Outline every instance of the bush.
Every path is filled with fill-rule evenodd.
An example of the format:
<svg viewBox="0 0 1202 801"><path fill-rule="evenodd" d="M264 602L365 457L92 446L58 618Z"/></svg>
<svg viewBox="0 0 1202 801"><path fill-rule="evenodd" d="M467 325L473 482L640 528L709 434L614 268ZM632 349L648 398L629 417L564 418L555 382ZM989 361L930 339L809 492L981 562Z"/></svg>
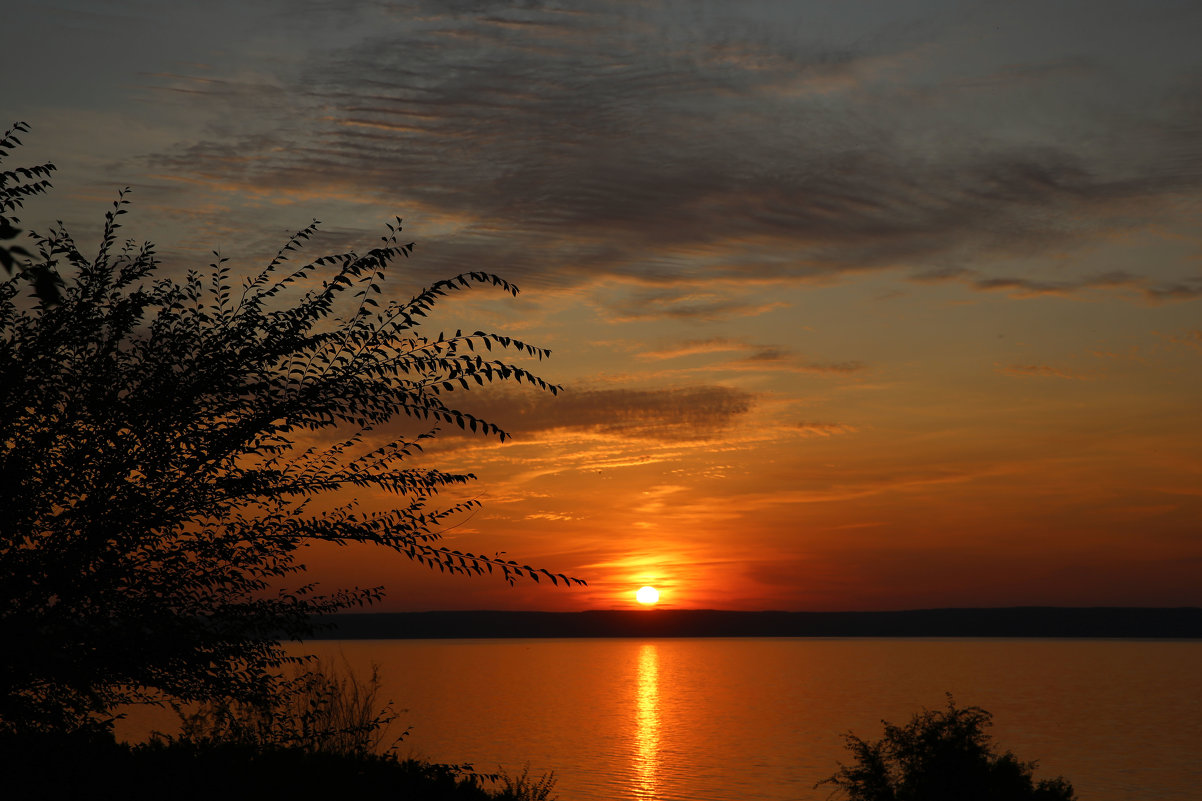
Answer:
<svg viewBox="0 0 1202 801"><path fill-rule="evenodd" d="M0 764L5 764L4 787L6 799L110 799L124 801L211 801L218 798L233 801L260 801L267 798L323 801L342 798L381 798L417 801L487 801L494 796L484 789L477 778L457 767L412 760L401 760L391 755L346 755L313 752L295 748L266 748L236 743L156 742L134 746L79 734L0 735Z"/></svg>
<svg viewBox="0 0 1202 801"><path fill-rule="evenodd" d="M554 772L540 776L537 780L529 776L528 764L518 776L512 777L503 771L485 778L499 787L492 796L499 801L547 801L552 798L550 794L554 787L556 781Z"/></svg>
<svg viewBox="0 0 1202 801"><path fill-rule="evenodd" d="M373 664L370 677L364 681L348 668L343 671L318 663L315 667L295 669L290 677L282 681L280 691L264 703L254 704L222 699L191 709L176 708L182 720L178 735L153 734L152 739L165 744L176 743L205 747L227 744L236 744L265 749L297 748L307 752L352 756L365 756L391 751L407 733L407 728L394 738L390 733L398 716L390 700L382 703L379 697L380 682L378 666Z"/></svg>
<svg viewBox="0 0 1202 801"><path fill-rule="evenodd" d="M845 744L856 760L851 766L841 764L837 772L815 786L834 785L835 796L857 801L1075 801L1072 785L1062 777L1035 781L1032 774L1037 762L1021 762L1009 751L997 754L986 730L991 724L992 714L978 707L957 708L949 695L947 709L918 713L903 727L884 722L885 733L881 741L869 742L851 733L844 735Z"/></svg>

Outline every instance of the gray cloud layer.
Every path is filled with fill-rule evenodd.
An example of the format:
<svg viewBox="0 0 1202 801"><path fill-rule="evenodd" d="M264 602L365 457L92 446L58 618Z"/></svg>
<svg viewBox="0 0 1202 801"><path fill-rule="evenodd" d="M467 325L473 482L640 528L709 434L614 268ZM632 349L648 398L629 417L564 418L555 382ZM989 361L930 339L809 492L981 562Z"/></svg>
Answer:
<svg viewBox="0 0 1202 801"><path fill-rule="evenodd" d="M1119 82L1095 53L1014 53L1016 63L950 64L959 42L931 24L820 40L807 32L814 8L771 19L768 5L740 16L722 4L632 6L601 2L548 7L327 4L326 9L374 21L372 32L344 29L291 78L157 79L160 84L255 114L253 123L230 122L213 138L160 158L171 171L219 181L302 189L352 182L358 190L471 222L423 266L438 274L458 265L501 262L518 279L572 284L603 273L668 284L706 276L790 278L886 266L938 272L983 288L1055 288L1066 293L1098 282L1082 276L1050 278L956 272L968 261L1081 244L1100 232L1138 225L1159 208L1197 193L1202 181L1198 63L1172 79L1134 71ZM1172 276L1124 275L1121 283L1160 299L1195 297L1200 288ZM681 306L680 314L709 313Z"/></svg>

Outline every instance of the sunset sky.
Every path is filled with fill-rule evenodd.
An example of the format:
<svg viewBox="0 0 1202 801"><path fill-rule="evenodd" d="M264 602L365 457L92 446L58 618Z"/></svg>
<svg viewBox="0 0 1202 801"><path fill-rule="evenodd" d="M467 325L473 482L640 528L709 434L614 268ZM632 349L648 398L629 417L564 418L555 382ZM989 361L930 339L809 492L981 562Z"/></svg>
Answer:
<svg viewBox="0 0 1202 801"><path fill-rule="evenodd" d="M637 587L655 585L665 607L814 610L1016 605L1202 605L1202 4L1188 2L590 2L523 5L455 2L48 0L5 3L0 126L22 119L32 126L12 164L56 163L55 191L28 204L21 220L36 230L59 218L89 247L118 188L133 187L126 234L158 243L168 273L208 262L214 249L248 272L315 217L324 229L311 254L371 245L395 215L418 246L384 290L405 298L423 283L466 270L492 270L521 286L517 299L481 289L447 303L432 328L486 328L553 349L537 371L566 389L558 399L514 387L462 399L513 434L511 444L451 435L430 450L426 464L473 471L483 509L447 533L452 547L510 557L588 580L586 589L440 576L378 549L311 550L306 559L322 584L387 585L385 610L489 608L567 610L633 606Z"/></svg>

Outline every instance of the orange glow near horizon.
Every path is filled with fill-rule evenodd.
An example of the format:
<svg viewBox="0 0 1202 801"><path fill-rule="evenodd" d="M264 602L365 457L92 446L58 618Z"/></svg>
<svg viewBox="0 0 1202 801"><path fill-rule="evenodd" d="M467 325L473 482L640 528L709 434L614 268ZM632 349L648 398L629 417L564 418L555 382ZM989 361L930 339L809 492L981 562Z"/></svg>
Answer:
<svg viewBox="0 0 1202 801"><path fill-rule="evenodd" d="M1202 606L1202 272L1202 149L1196 104L1180 101L1200 73L1195 28L1166 13L1139 14L1140 36L1098 14L1096 35L1048 36L1071 28L1072 8L977 4L970 18L893 37L894 14L836 13L813 42L790 35L812 15L802 3L716 4L680 37L675 5L650 3L635 22L619 4L599 4L567 25L555 9L392 15L371 4L311 4L250 46L224 49L187 14L133 20L122 59L105 58L109 21L81 17L79 62L98 66L85 98L66 69L26 70L4 96L33 126L13 164L59 163L51 195L28 200L20 228L45 231L63 219L88 253L114 186L140 186L120 237L154 240L167 278L208 262L213 248L232 258L235 283L270 263L285 236L315 218L326 223L304 248L304 259L369 247L397 215L417 249L379 280L380 307L465 270L487 270L521 287L519 297L484 285L440 296L414 334L482 330L552 350L549 360L488 346L475 355L515 363L564 391L499 379L439 393L448 406L496 424L512 436L503 443L445 423L406 466L478 477L428 500L427 512L478 499L483 505L428 532L450 550L509 558L533 571L511 587L500 574L448 577L383 548L316 544L297 555L309 570L288 585L384 588L372 611L670 609L833 611L999 606ZM60 16L25 2L15 13L24 35L6 43L15 62L41 63L45 42L64 44ZM409 497L359 487L311 501L310 510L359 501L356 516L409 505ZM204 23L265 32L289 4L247 3ZM398 419L365 432L362 453L427 429L428 419ZM330 444L355 431L298 436L297 445ZM656 607L633 597L645 585L662 593ZM292 289L315 287L330 276L317 269ZM538 569L587 581L554 584ZM688 87L688 103L663 103Z"/></svg>

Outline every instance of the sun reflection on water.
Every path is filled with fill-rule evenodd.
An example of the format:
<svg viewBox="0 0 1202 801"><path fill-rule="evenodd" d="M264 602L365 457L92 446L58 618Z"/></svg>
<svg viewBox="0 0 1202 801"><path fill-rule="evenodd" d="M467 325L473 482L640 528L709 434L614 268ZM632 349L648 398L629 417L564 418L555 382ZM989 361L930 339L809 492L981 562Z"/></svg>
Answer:
<svg viewBox="0 0 1202 801"><path fill-rule="evenodd" d="M656 799L658 795L658 783L657 779L660 741L659 676L658 647L653 643L643 643L640 648L638 658L638 678L635 741L635 768L637 780L634 790L637 799Z"/></svg>

